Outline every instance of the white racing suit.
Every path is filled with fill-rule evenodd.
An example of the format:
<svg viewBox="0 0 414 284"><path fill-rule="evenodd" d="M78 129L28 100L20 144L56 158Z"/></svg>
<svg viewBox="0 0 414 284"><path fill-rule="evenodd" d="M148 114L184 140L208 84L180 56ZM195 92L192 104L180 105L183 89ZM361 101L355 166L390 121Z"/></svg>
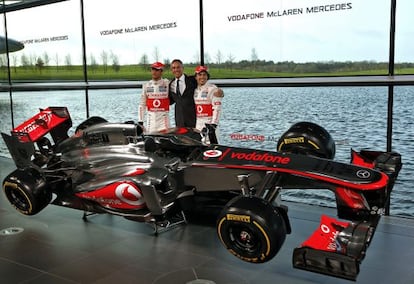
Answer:
<svg viewBox="0 0 414 284"><path fill-rule="evenodd" d="M195 90L194 95L194 99L196 107L196 128L201 131L206 127L205 123L218 125L221 113L222 107L222 101L223 95L216 95L215 93L218 89L216 85L207 82L204 86L198 86ZM204 142L209 143L208 134L205 138ZM218 127L216 127L216 135L218 138Z"/></svg>
<svg viewBox="0 0 414 284"><path fill-rule="evenodd" d="M144 122L144 117L146 113L146 119L144 125L146 133L156 132L160 131L164 129L170 128L169 113L169 106L170 106L168 94L168 87L169 83L168 79L163 79L163 78L157 81L151 80L143 85L142 89L141 100L139 105L138 116L139 121Z"/></svg>

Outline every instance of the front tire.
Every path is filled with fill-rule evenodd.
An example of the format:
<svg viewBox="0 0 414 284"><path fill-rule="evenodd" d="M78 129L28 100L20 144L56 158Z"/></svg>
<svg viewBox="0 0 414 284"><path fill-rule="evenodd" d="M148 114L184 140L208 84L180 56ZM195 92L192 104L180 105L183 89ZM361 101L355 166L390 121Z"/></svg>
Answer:
<svg viewBox="0 0 414 284"><path fill-rule="evenodd" d="M335 155L335 143L329 132L322 127L314 123L308 122L298 122L290 127L280 138L277 145L277 151L298 154L314 156L322 158L333 159Z"/></svg>
<svg viewBox="0 0 414 284"><path fill-rule="evenodd" d="M219 215L217 221L217 231L219 239L228 250L232 254L244 261L255 263L262 263L271 260L279 251L285 240L287 232L284 220L278 209L274 207L266 201L257 197L252 197L238 196L231 200L223 209Z"/></svg>
<svg viewBox="0 0 414 284"><path fill-rule="evenodd" d="M34 215L38 213L48 205L52 198L52 194L47 185L43 177L34 169L20 170L18 169L7 176L3 182L3 190L8 201L21 213L25 215Z"/></svg>

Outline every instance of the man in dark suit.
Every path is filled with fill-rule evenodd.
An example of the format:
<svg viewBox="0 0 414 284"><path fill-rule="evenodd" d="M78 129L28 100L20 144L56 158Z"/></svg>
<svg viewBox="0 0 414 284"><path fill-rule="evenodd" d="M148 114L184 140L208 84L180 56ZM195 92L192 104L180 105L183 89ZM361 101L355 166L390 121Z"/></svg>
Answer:
<svg viewBox="0 0 414 284"><path fill-rule="evenodd" d="M197 82L194 75L190 76L184 74L184 69L183 62L179 59L174 59L171 63L171 70L175 78L171 80L169 86L169 94L170 104L175 103L175 123L176 127L190 127L195 128L196 124L196 109L194 99L194 92L197 87ZM217 91L218 96L222 96L223 92L219 87Z"/></svg>
<svg viewBox="0 0 414 284"><path fill-rule="evenodd" d="M194 128L196 124L196 118L194 98L194 91L197 87L197 83L194 76L188 76L184 73L184 69L182 61L178 59L174 59L171 63L171 70L175 78L170 81L169 92L170 104L175 103L175 123L176 127L190 127Z"/></svg>

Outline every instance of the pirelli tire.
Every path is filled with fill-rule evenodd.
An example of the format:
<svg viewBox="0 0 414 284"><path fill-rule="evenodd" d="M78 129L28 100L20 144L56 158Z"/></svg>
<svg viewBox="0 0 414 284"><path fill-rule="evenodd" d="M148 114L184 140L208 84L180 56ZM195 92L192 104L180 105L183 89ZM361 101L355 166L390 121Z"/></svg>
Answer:
<svg viewBox="0 0 414 284"><path fill-rule="evenodd" d="M274 207L266 201L257 197L238 196L232 199L222 210L217 219L217 233L220 240L230 253L244 261L254 263L262 263L271 260L278 252L282 246L286 237L287 231L283 216L279 213L278 208Z"/></svg>
<svg viewBox="0 0 414 284"><path fill-rule="evenodd" d="M278 152L284 152L314 156L322 158L333 159L336 151L335 142L329 132L322 127L312 122L298 122L290 127L278 140L277 149Z"/></svg>
<svg viewBox="0 0 414 284"><path fill-rule="evenodd" d="M46 182L39 172L32 168L23 170L17 169L6 177L3 182L3 191L7 199L16 210L25 215L34 215L38 213L48 205L52 198L52 194Z"/></svg>

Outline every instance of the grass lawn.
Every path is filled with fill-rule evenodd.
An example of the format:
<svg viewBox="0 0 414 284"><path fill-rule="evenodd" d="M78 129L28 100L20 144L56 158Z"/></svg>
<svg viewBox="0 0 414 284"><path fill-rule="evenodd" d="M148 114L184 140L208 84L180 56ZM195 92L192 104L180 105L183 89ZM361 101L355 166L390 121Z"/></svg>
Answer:
<svg viewBox="0 0 414 284"><path fill-rule="evenodd" d="M386 75L389 70L383 69L356 71L338 72L303 73L271 72L235 69L215 68L210 68L210 72L211 78L218 79L243 78L258 78L281 77L306 77L329 76L347 76L370 75ZM17 67L18 68L11 67L11 77L13 82L28 82L41 80L42 81L83 81L83 70L81 66L64 66L58 67L46 66L41 69ZM110 65L105 71L101 65L94 68L89 67L87 74L89 80L150 80L150 69L135 65L128 65L126 66L121 66L117 72ZM414 68L396 69L396 75L410 74L414 74ZM194 66L186 65L184 71L188 74L193 74ZM7 81L7 73L3 68L3 72L0 72L0 80ZM163 77L168 78L174 77L168 68L164 73Z"/></svg>

